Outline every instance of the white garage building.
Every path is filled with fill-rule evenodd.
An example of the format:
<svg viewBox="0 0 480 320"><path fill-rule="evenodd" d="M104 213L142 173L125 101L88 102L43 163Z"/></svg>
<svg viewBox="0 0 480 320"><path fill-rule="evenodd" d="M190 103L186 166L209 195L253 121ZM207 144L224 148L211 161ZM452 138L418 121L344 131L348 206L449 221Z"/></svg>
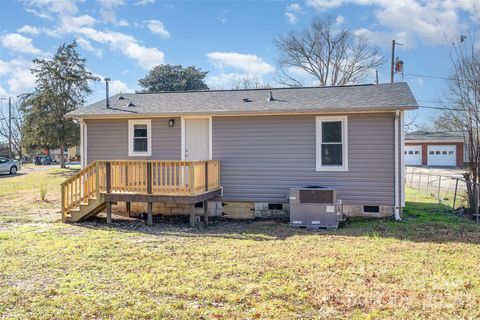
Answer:
<svg viewBox="0 0 480 320"><path fill-rule="evenodd" d="M405 135L405 145L404 152L406 165L419 166L423 165L432 166L447 166L452 167L459 166L463 166L464 162L464 138L462 132L438 132L416 131Z"/></svg>

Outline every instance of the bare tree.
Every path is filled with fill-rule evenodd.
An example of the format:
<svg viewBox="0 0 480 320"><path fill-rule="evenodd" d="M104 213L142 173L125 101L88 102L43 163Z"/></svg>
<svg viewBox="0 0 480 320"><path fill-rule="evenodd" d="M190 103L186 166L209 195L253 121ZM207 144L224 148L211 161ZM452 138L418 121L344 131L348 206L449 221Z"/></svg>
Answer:
<svg viewBox="0 0 480 320"><path fill-rule="evenodd" d="M265 84L257 77L253 77L245 76L247 77L232 80L231 83L231 89L255 89L268 88L272 87L268 84L269 83Z"/></svg>
<svg viewBox="0 0 480 320"><path fill-rule="evenodd" d="M411 132L417 130L423 130L423 124L419 124L417 120L418 118L418 112L416 111L408 111L405 113L404 124L404 130L407 132Z"/></svg>
<svg viewBox="0 0 480 320"><path fill-rule="evenodd" d="M470 207L477 213L479 204L478 185L480 178L480 47L475 43L474 36L467 42L465 36L461 36L459 43L453 43L450 47L450 56L453 68L453 74L451 78L449 88L450 94L449 98L453 105L452 110L448 110L443 113L437 122L449 127L461 130L464 134L467 144L468 172L464 174L467 182L467 187Z"/></svg>
<svg viewBox="0 0 480 320"><path fill-rule="evenodd" d="M379 48L370 44L366 37L355 35L352 31L340 27L332 17L315 19L307 30L300 32L292 32L275 40L275 44L280 52L279 67L281 74L280 83L292 86L302 86L303 82L299 73L311 76L318 81L319 86L333 86L363 83L374 74L374 70L384 62Z"/></svg>
<svg viewBox="0 0 480 320"><path fill-rule="evenodd" d="M440 131L460 132L464 131L465 125L463 121L463 112L459 113L453 110L452 111L448 111L436 116L433 120L435 130Z"/></svg>
<svg viewBox="0 0 480 320"><path fill-rule="evenodd" d="M23 119L19 107L20 102L18 100L12 103L11 116L12 117L11 124L12 150L13 154L18 154L21 158L22 154L21 129ZM3 140L8 142L9 138L9 114L8 109L4 108L0 110L0 137Z"/></svg>

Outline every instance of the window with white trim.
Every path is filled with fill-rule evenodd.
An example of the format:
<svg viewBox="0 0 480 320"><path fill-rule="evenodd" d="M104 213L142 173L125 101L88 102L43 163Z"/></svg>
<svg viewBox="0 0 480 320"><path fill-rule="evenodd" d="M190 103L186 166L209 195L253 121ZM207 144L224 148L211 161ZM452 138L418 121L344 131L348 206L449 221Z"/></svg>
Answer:
<svg viewBox="0 0 480 320"><path fill-rule="evenodd" d="M151 156L151 120L128 120L128 156Z"/></svg>
<svg viewBox="0 0 480 320"><path fill-rule="evenodd" d="M316 167L317 171L348 171L348 157L347 120L347 116L320 116L316 118Z"/></svg>

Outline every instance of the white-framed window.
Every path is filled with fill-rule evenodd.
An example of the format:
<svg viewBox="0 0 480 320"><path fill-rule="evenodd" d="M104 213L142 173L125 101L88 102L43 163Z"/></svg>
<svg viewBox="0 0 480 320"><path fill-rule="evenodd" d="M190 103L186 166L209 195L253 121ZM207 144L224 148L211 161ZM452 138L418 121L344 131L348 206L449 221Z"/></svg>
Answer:
<svg viewBox="0 0 480 320"><path fill-rule="evenodd" d="M316 171L348 171L348 127L347 116L316 116Z"/></svg>
<svg viewBox="0 0 480 320"><path fill-rule="evenodd" d="M128 120L128 156L151 156L152 151L151 148L151 120L148 119L144 120Z"/></svg>

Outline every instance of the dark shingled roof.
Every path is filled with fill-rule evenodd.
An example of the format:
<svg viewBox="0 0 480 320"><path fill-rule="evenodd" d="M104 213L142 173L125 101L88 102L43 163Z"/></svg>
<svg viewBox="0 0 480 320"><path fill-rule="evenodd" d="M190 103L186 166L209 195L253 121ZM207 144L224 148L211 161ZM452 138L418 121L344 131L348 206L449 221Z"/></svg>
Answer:
<svg viewBox="0 0 480 320"><path fill-rule="evenodd" d="M193 91L187 92L135 93L122 93L123 100L119 100L120 93L110 98L110 108L105 108L105 100L101 100L86 107L80 108L66 115L71 118L110 117L169 116L205 114L235 114L239 115L244 114L301 113L384 111L399 109L417 109L417 103L407 83L387 83L389 84L324 87L281 88L263 89L227 90ZM268 100L270 90L273 96L273 101ZM126 106L131 102L136 106L130 107Z"/></svg>
<svg viewBox="0 0 480 320"><path fill-rule="evenodd" d="M412 141L410 140L429 141L464 141L464 137L462 132L454 132L448 131L436 132L420 131L422 130L409 133L405 134L405 140Z"/></svg>

